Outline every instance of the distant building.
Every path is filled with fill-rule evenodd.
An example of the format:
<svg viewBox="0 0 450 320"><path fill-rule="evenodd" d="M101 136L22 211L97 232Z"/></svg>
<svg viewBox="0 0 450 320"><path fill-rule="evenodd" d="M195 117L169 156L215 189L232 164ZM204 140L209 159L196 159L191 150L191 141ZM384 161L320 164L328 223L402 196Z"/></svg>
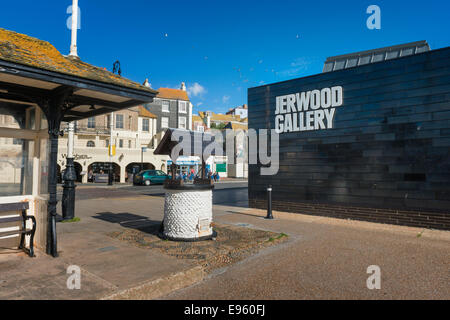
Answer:
<svg viewBox="0 0 450 320"><path fill-rule="evenodd" d="M242 118L238 115L221 114L215 113L211 111L198 111L198 117L195 118L195 122L197 126L203 126L205 131L209 129L224 129L225 126L234 124L236 125L240 124L245 126L247 124L247 120ZM195 130L195 128L192 129Z"/></svg>
<svg viewBox="0 0 450 320"><path fill-rule="evenodd" d="M156 129L158 134L168 128L177 128L188 129L192 127L192 104L189 99L184 82L181 85L180 89L164 88L159 88L157 91L159 92L153 102L145 105L145 108L157 117L157 125Z"/></svg>
<svg viewBox="0 0 450 320"><path fill-rule="evenodd" d="M117 183L132 182L127 178L141 169L156 169L166 171L167 167L167 157L152 154L156 146L156 129L157 117L142 106L138 106L113 113L112 142L110 128L111 114L93 117L75 122L74 149L74 164L79 182L88 182L88 175L90 171L94 174L108 172L110 159L107 148L111 144L115 146L116 154L112 158L114 177ZM67 152L67 131L63 138L59 138L59 145L58 166L60 170L65 168ZM67 124L61 127L66 130Z"/></svg>
<svg viewBox="0 0 450 320"><path fill-rule="evenodd" d="M217 171L221 177L227 177L246 178L248 175L248 166L246 137L246 133L248 129L248 122L247 118L242 119L240 115L226 114L218 114L211 111L203 111L192 117L192 130L202 132L206 132L212 129L232 129L236 132L234 147L234 157L233 161L225 156L221 157L217 156L210 157L207 162L207 164L213 172Z"/></svg>
<svg viewBox="0 0 450 320"><path fill-rule="evenodd" d="M233 108L229 109L229 111L225 114L230 115L240 116L241 119L243 119L248 117L248 109L247 104L242 104L244 105Z"/></svg>
<svg viewBox="0 0 450 320"><path fill-rule="evenodd" d="M176 128L189 130L192 126L192 104L189 99L185 83L182 81L180 89L164 88L159 88L157 91L159 92L153 102L145 105L145 108L157 117L156 126L156 132L155 141L161 141L166 129L171 128ZM181 156L177 159L178 164L177 171L178 173L187 172L193 169L197 172L200 164L199 159L195 160L190 157ZM168 156L167 158L166 168L172 163ZM150 85L147 80L145 85Z"/></svg>

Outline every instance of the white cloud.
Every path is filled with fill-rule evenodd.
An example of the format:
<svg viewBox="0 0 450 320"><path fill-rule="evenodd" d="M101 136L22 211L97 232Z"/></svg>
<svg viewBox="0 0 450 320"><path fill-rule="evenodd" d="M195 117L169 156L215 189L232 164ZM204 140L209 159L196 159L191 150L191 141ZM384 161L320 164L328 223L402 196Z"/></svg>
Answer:
<svg viewBox="0 0 450 320"><path fill-rule="evenodd" d="M278 75L283 76L294 76L298 75L301 71L303 71L307 70L312 61L302 57L295 59L290 65L291 68L277 72Z"/></svg>
<svg viewBox="0 0 450 320"><path fill-rule="evenodd" d="M196 97L204 95L207 91L203 86L196 82L195 83L187 88L187 91L190 96L192 96Z"/></svg>
<svg viewBox="0 0 450 320"><path fill-rule="evenodd" d="M223 103L227 103L229 101L230 97L231 96L226 95L222 97L222 101Z"/></svg>

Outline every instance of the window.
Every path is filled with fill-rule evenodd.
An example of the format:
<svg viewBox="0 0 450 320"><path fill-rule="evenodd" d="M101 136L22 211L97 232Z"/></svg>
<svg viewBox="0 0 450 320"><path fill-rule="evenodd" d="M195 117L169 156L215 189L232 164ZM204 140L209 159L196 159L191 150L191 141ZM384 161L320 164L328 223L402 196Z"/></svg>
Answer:
<svg viewBox="0 0 450 320"><path fill-rule="evenodd" d="M87 147L95 147L95 142L93 141L88 141L87 143Z"/></svg>
<svg viewBox="0 0 450 320"><path fill-rule="evenodd" d="M109 147L109 141L107 138L105 141L105 147Z"/></svg>
<svg viewBox="0 0 450 320"><path fill-rule="evenodd" d="M88 128L95 128L96 124L95 121L95 117L91 117L89 118L88 119Z"/></svg>
<svg viewBox="0 0 450 320"><path fill-rule="evenodd" d="M121 138L119 141L119 148L123 148L123 141Z"/></svg>
<svg viewBox="0 0 450 320"><path fill-rule="evenodd" d="M131 149L132 147L132 141L130 140L128 140L128 148Z"/></svg>
<svg viewBox="0 0 450 320"><path fill-rule="evenodd" d="M150 132L149 131L149 119L142 119L142 131Z"/></svg>
<svg viewBox="0 0 450 320"><path fill-rule="evenodd" d="M170 112L169 108L170 102L166 100L162 100L162 112Z"/></svg>
<svg viewBox="0 0 450 320"><path fill-rule="evenodd" d="M123 119L123 115L119 114L117 114L116 117L116 129L122 129L124 128Z"/></svg>
<svg viewBox="0 0 450 320"><path fill-rule="evenodd" d="M168 128L169 126L169 118L167 117L161 117L161 128Z"/></svg>
<svg viewBox="0 0 450 320"><path fill-rule="evenodd" d="M132 128L132 116L129 116L128 130L129 128L130 132Z"/></svg>
<svg viewBox="0 0 450 320"><path fill-rule="evenodd" d="M178 127L182 129L186 129L187 125L186 127L186 117L179 117L179 122Z"/></svg>
<svg viewBox="0 0 450 320"><path fill-rule="evenodd" d="M179 108L178 112L181 113L187 113L187 102L185 101L179 101Z"/></svg>

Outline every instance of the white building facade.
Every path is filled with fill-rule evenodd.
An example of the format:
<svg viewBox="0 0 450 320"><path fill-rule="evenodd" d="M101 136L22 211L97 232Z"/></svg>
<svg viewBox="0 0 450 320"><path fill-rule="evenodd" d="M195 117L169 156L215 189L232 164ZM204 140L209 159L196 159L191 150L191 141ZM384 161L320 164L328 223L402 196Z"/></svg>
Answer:
<svg viewBox="0 0 450 320"><path fill-rule="evenodd" d="M131 183L131 174L144 169L155 169L167 172L167 156L154 155L153 152L157 145L157 117L141 106L95 117L77 122L75 126L74 143L74 163L77 174L77 180L84 183L91 182L92 175L106 174L112 162L115 182L123 183L127 182ZM59 141L59 147L58 164L61 170L65 169L67 152L67 132ZM113 148L114 155L110 158L109 149L110 142ZM111 127L111 117L113 122Z"/></svg>

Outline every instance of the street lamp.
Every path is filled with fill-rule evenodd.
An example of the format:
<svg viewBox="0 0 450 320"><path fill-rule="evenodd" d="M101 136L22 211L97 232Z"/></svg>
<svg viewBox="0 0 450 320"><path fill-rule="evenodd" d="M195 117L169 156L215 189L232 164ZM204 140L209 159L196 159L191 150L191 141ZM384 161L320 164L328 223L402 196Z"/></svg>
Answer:
<svg viewBox="0 0 450 320"><path fill-rule="evenodd" d="M74 142L74 123L70 122L68 126L68 141L66 163L66 169L63 176L64 182L63 188L62 207L62 212L63 220L69 220L74 218L75 206L75 189L76 171L74 167L74 158L73 154Z"/></svg>

